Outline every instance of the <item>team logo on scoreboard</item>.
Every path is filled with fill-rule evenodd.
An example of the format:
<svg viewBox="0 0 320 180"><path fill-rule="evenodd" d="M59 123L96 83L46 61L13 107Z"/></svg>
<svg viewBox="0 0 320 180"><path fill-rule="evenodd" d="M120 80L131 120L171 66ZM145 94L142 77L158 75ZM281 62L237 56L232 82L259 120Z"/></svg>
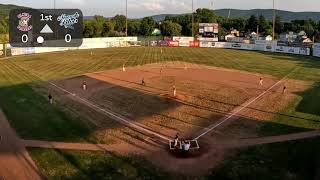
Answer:
<svg viewBox="0 0 320 180"><path fill-rule="evenodd" d="M64 14L60 15L57 19L58 22L59 20L60 24L58 25L62 26L66 27L64 28L74 29L74 24L77 24L78 23L78 19L80 16L78 12L77 12L74 14L68 15Z"/></svg>
<svg viewBox="0 0 320 180"><path fill-rule="evenodd" d="M21 13L16 16L19 18L19 25L16 27L21 31L30 31L32 29L32 25L29 25L29 22L32 16L33 15L31 15L28 13Z"/></svg>

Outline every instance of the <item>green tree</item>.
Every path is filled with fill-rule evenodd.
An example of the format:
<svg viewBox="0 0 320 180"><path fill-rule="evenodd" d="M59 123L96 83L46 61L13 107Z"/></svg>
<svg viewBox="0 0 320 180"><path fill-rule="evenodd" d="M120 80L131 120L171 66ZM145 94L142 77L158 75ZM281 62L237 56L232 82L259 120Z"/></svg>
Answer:
<svg viewBox="0 0 320 180"><path fill-rule="evenodd" d="M114 30L120 32L125 32L126 26L126 16L122 15L116 15L116 16L112 18L112 22L113 21L115 25Z"/></svg>
<svg viewBox="0 0 320 180"><path fill-rule="evenodd" d="M139 20L132 20L128 22L128 35L131 36L139 36L140 34L140 26L141 24Z"/></svg>
<svg viewBox="0 0 320 180"><path fill-rule="evenodd" d="M161 29L162 35L167 36L179 36L181 35L182 27L182 26L177 23L175 23L171 21L164 21L161 25Z"/></svg>
<svg viewBox="0 0 320 180"><path fill-rule="evenodd" d="M211 10L204 8L200 8L196 10L195 17L195 21L199 23L216 23L217 21L217 19L215 13Z"/></svg>
<svg viewBox="0 0 320 180"><path fill-rule="evenodd" d="M114 31L115 26L114 23L115 22L110 21L106 21L103 25L103 27L102 36L105 37L109 36L110 32Z"/></svg>
<svg viewBox="0 0 320 180"><path fill-rule="evenodd" d="M146 36L150 36L152 33L156 24L156 23L153 18L149 17L146 17L141 20L140 29L141 35Z"/></svg>
<svg viewBox="0 0 320 180"><path fill-rule="evenodd" d="M279 34L283 32L284 32L284 22L283 24L282 20L280 16L276 16L275 19L275 33Z"/></svg>
<svg viewBox="0 0 320 180"><path fill-rule="evenodd" d="M263 34L267 34L266 31L266 30L270 28L269 26L270 24L267 20L263 15L260 15L258 20L259 32Z"/></svg>
<svg viewBox="0 0 320 180"><path fill-rule="evenodd" d="M249 20L248 18L246 25L247 23L246 29L252 32L255 32L257 28L258 22L257 17L253 15L251 16L250 16Z"/></svg>
<svg viewBox="0 0 320 180"><path fill-rule="evenodd" d="M92 21L85 21L84 24L84 30L83 34L85 38L92 38L94 35L94 28L92 24Z"/></svg>

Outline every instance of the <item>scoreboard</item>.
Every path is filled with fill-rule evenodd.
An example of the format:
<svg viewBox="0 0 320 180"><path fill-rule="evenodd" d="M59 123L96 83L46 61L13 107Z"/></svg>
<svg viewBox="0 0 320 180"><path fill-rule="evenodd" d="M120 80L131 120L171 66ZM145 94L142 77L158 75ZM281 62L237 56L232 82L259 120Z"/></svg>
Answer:
<svg viewBox="0 0 320 180"><path fill-rule="evenodd" d="M216 37L219 31L219 25L216 23L199 23L199 32L200 36L205 37Z"/></svg>
<svg viewBox="0 0 320 180"><path fill-rule="evenodd" d="M83 15L80 9L16 9L11 11L10 10L9 23L9 42L12 47L77 47L81 46L83 37Z"/></svg>

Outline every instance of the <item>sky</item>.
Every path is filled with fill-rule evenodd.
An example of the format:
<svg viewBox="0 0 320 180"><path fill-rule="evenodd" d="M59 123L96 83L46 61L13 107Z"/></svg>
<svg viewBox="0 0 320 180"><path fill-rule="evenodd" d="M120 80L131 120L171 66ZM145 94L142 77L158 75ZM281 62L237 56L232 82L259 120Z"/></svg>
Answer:
<svg viewBox="0 0 320 180"><path fill-rule="evenodd" d="M128 16L131 18L138 18L158 14L175 14L191 12L191 4L192 0L128 0ZM98 15L102 15L106 17L111 17L117 14L125 14L125 10L126 0L56 0L56 8L77 8L82 10L85 16ZM246 9L260 8L261 9L272 8L272 0L194 0L194 4L195 8L202 8L219 9L223 8ZM320 0L305 0L302 6L301 0L275 0L275 7L278 9L293 11L320 11ZM54 8L54 0L0 0L0 4L10 4L21 5L34 8Z"/></svg>

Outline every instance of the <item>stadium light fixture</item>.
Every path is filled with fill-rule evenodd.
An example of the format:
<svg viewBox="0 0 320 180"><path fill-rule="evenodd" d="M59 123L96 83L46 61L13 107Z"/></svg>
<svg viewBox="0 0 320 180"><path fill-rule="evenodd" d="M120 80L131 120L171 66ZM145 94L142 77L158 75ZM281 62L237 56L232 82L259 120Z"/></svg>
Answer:
<svg viewBox="0 0 320 180"><path fill-rule="evenodd" d="M127 38L128 35L128 0L126 0L126 27L125 34Z"/></svg>
<svg viewBox="0 0 320 180"><path fill-rule="evenodd" d="M273 0L273 34L272 32L273 36L273 40L275 40L275 21L276 17L274 16L276 16L275 7L275 0Z"/></svg>
<svg viewBox="0 0 320 180"><path fill-rule="evenodd" d="M194 37L194 0L192 0L192 37Z"/></svg>

